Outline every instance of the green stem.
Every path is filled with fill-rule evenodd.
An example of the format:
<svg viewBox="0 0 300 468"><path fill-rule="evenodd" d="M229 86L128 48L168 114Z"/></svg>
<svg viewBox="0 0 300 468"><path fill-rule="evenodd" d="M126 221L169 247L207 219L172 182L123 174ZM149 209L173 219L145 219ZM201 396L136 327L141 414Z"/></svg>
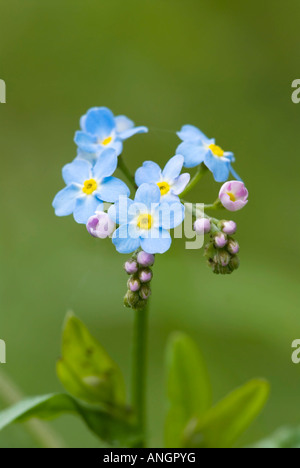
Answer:
<svg viewBox="0 0 300 468"><path fill-rule="evenodd" d="M131 171L130 171L125 163L123 158L121 154L118 159L118 168L122 171L125 176L135 189L137 188L134 177L131 173Z"/></svg>
<svg viewBox="0 0 300 468"><path fill-rule="evenodd" d="M183 198L189 191L193 189L195 185L199 182L206 173L208 169L203 163L198 167L198 169L196 173L188 185L182 193L181 192L180 198Z"/></svg>
<svg viewBox="0 0 300 468"><path fill-rule="evenodd" d="M204 208L208 210L215 210L224 209L223 205L222 204L218 198L213 204L204 205Z"/></svg>
<svg viewBox="0 0 300 468"><path fill-rule="evenodd" d="M148 308L147 306L142 310L135 310L134 323L133 350L132 388L132 404L136 413L137 423L143 437L143 442L142 440L140 449L145 446L146 424L146 385L147 363L147 336L148 314Z"/></svg>

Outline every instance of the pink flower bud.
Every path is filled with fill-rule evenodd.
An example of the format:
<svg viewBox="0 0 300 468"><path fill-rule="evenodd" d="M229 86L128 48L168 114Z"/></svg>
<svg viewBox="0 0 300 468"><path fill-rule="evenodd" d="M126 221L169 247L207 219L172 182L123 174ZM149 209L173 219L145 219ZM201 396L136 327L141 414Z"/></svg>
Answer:
<svg viewBox="0 0 300 468"><path fill-rule="evenodd" d="M135 278L130 278L127 284L129 289L133 292L135 292L139 290L141 285L140 284L139 280Z"/></svg>
<svg viewBox="0 0 300 468"><path fill-rule="evenodd" d="M126 262L124 266L126 273L130 275L133 274L137 273L138 269L138 265L136 261L134 260L130 260Z"/></svg>
<svg viewBox="0 0 300 468"><path fill-rule="evenodd" d="M232 235L236 233L237 227L236 223L233 221L223 221L222 226L222 231L227 234L230 235Z"/></svg>
<svg viewBox="0 0 300 468"><path fill-rule="evenodd" d="M194 229L197 235L201 235L209 233L211 229L211 223L209 219L205 218L199 218L195 221L194 225Z"/></svg>
<svg viewBox="0 0 300 468"><path fill-rule="evenodd" d="M108 237L115 231L116 227L115 223L110 219L107 213L103 212L96 212L96 214L89 218L86 226L89 233L94 237L103 239Z"/></svg>
<svg viewBox="0 0 300 468"><path fill-rule="evenodd" d="M229 252L234 255L238 253L239 251L239 246L238 242L232 239L228 242L227 248L228 252Z"/></svg>
<svg viewBox="0 0 300 468"><path fill-rule="evenodd" d="M139 278L142 283L146 283L151 281L153 275L151 269L147 268L143 268L145 269L140 270L139 274Z"/></svg>
<svg viewBox="0 0 300 468"><path fill-rule="evenodd" d="M146 267L154 265L155 257L153 254L149 254L143 251L140 251L137 256L137 262L142 266Z"/></svg>
<svg viewBox="0 0 300 468"><path fill-rule="evenodd" d="M248 191L245 186L243 182L237 181L229 181L224 184L221 188L219 194L219 198L222 204L227 210L232 211L237 211L243 208L248 202Z"/></svg>
<svg viewBox="0 0 300 468"><path fill-rule="evenodd" d="M224 248L227 243L227 237L223 232L222 234L221 232L217 234L214 239L214 243L216 248Z"/></svg>

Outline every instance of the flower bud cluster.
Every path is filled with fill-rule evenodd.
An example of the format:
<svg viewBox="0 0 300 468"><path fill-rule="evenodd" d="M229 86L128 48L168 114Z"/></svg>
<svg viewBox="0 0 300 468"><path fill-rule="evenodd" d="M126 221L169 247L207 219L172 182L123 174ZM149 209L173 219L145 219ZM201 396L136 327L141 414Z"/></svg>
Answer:
<svg viewBox="0 0 300 468"><path fill-rule="evenodd" d="M221 221L220 226L222 230L212 235L210 242L206 246L204 255L207 259L207 263L212 269L215 274L231 274L234 270L238 269L240 263L238 255L239 249L239 245L237 241L229 235L236 233L236 224L232 221Z"/></svg>
<svg viewBox="0 0 300 468"><path fill-rule="evenodd" d="M150 267L153 266L156 257L141 250L136 254L135 254L126 262L124 266L126 273L130 276L127 283L128 290L124 299L124 305L129 308L136 309L144 309L151 294L150 282L151 282L153 275L152 271Z"/></svg>

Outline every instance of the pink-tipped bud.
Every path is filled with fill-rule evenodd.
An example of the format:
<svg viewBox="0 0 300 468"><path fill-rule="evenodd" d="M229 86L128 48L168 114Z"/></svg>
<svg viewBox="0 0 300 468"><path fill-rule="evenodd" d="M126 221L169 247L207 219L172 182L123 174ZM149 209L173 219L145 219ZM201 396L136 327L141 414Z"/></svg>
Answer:
<svg viewBox="0 0 300 468"><path fill-rule="evenodd" d="M86 226L89 233L94 237L103 239L109 237L114 232L116 228L116 224L110 219L107 213L103 212L96 212L96 214L89 218Z"/></svg>
<svg viewBox="0 0 300 468"><path fill-rule="evenodd" d="M137 256L137 261L140 265L144 267L148 267L153 265L155 261L155 256L144 251L140 251Z"/></svg>
<svg viewBox="0 0 300 468"><path fill-rule="evenodd" d="M127 261L124 266L124 268L127 274L131 275L137 273L139 268L137 263L134 259Z"/></svg>
<svg viewBox="0 0 300 468"><path fill-rule="evenodd" d="M214 244L216 248L224 248L227 243L227 236L223 233L219 232L214 238Z"/></svg>
<svg viewBox="0 0 300 468"><path fill-rule="evenodd" d="M195 221L194 226L194 231L195 231L197 235L203 235L209 233L211 229L211 223L209 219L205 218L199 218Z"/></svg>
<svg viewBox="0 0 300 468"><path fill-rule="evenodd" d="M227 220L222 222L222 230L225 234L232 235L236 233L237 227L236 223L233 221L227 221Z"/></svg>
<svg viewBox="0 0 300 468"><path fill-rule="evenodd" d="M234 255L236 255L239 251L239 246L238 242L232 239L228 242L227 248L228 252Z"/></svg>
<svg viewBox="0 0 300 468"><path fill-rule="evenodd" d="M151 269L147 268L143 268L145 269L141 269L139 273L139 278L142 283L146 283L151 281L153 275Z"/></svg>
<svg viewBox="0 0 300 468"><path fill-rule="evenodd" d="M151 290L149 286L145 284L143 284L139 292L141 299L146 300L150 297L151 293Z"/></svg>
<svg viewBox="0 0 300 468"><path fill-rule="evenodd" d="M137 292L140 288L141 285L139 280L138 279L133 277L129 279L127 285L129 290L133 292Z"/></svg>

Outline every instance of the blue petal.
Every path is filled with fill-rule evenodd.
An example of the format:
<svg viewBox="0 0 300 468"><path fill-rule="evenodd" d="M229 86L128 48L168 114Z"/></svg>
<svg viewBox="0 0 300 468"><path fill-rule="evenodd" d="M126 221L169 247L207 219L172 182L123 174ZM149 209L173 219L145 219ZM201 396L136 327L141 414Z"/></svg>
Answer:
<svg viewBox="0 0 300 468"><path fill-rule="evenodd" d="M171 244L171 236L167 230L154 228L144 233L142 238L141 236L141 246L144 251L150 254L164 253L170 248Z"/></svg>
<svg viewBox="0 0 300 468"><path fill-rule="evenodd" d="M114 232L112 239L113 244L115 245L118 252L127 254L137 250L140 245L140 239L139 237L135 238L130 237L130 225L126 224L125 224L121 226Z"/></svg>
<svg viewBox="0 0 300 468"><path fill-rule="evenodd" d="M117 178L113 177L108 177L103 179L97 191L100 199L104 201L112 203L118 201L120 196L124 196L129 197L130 191L126 184L121 180Z"/></svg>
<svg viewBox="0 0 300 468"><path fill-rule="evenodd" d="M162 202L156 210L154 216L155 224L165 229L173 229L179 225L183 222L185 213L185 209L183 204L174 202L170 204L171 203Z"/></svg>
<svg viewBox="0 0 300 468"><path fill-rule="evenodd" d="M99 145L97 143L97 138L93 136L81 131L76 131L74 140L76 144L82 151L91 152L96 152Z"/></svg>
<svg viewBox="0 0 300 468"><path fill-rule="evenodd" d="M184 125L180 131L181 132L177 132L177 134L181 140L186 141L198 141L200 140L206 142L208 139L208 137L196 127L191 125Z"/></svg>
<svg viewBox="0 0 300 468"><path fill-rule="evenodd" d="M80 187L74 184L73 184L66 187L57 194L54 199L52 205L55 210L55 214L58 216L67 216L73 213L75 206L77 197L82 193Z"/></svg>
<svg viewBox="0 0 300 468"><path fill-rule="evenodd" d="M197 144L192 143L188 142L184 142L179 145L179 146L176 151L177 154L181 154L184 158L184 166L190 168L194 167L201 164L204 160L206 155L210 150L209 150L204 146L201 143Z"/></svg>
<svg viewBox="0 0 300 468"><path fill-rule="evenodd" d="M232 165L229 166L230 170L231 173L235 179L241 182L243 182L243 181L233 168Z"/></svg>
<svg viewBox="0 0 300 468"><path fill-rule="evenodd" d="M85 120L80 123L84 123L85 131L92 135L96 135L99 139L104 139L110 136L112 132L115 128L115 122L113 113L109 109L105 107L98 108L92 108L87 112Z"/></svg>
<svg viewBox="0 0 300 468"><path fill-rule="evenodd" d="M101 201L96 196L92 195L82 195L81 197L77 198L75 207L74 212L74 218L77 223L82 224L86 224L89 218L93 215L94 215L98 208Z"/></svg>
<svg viewBox="0 0 300 468"><path fill-rule="evenodd" d="M115 117L116 132L119 133L125 132L126 131L134 127L134 122L127 117L123 115L122 115Z"/></svg>
<svg viewBox="0 0 300 468"><path fill-rule="evenodd" d="M126 130L120 133L118 133L118 137L122 140L125 140L131 137L136 134L142 133L146 133L148 132L148 128L144 126L139 126L141 127L135 127L131 129Z"/></svg>
<svg viewBox="0 0 300 468"><path fill-rule="evenodd" d="M143 204L149 209L151 209L153 203L154 204L159 203L160 199L161 196L159 187L157 185L147 184L143 183L138 189L136 193L135 200L135 202Z"/></svg>
<svg viewBox="0 0 300 468"><path fill-rule="evenodd" d="M173 194L178 195L183 192L184 188L185 189L189 182L191 177L189 173L184 173L180 175L172 186L171 191Z"/></svg>
<svg viewBox="0 0 300 468"><path fill-rule="evenodd" d="M144 183L153 183L155 184L159 182L161 178L161 168L154 162L150 161L146 161L142 164L144 165L138 169L135 174L135 181L138 186L142 185Z"/></svg>
<svg viewBox="0 0 300 468"><path fill-rule="evenodd" d="M111 176L115 171L117 167L118 161L117 155L115 150L112 148L103 151L100 155L94 167L93 171L94 177L98 180L102 180L103 178Z"/></svg>
<svg viewBox="0 0 300 468"><path fill-rule="evenodd" d="M209 151L205 158L205 159L204 163L213 174L214 178L217 182L224 182L228 180L230 167L230 162L228 161L214 156L211 151Z"/></svg>
<svg viewBox="0 0 300 468"><path fill-rule="evenodd" d="M182 169L184 161L184 157L182 156L183 155L177 154L169 160L164 169L162 174L164 180L173 181L178 177Z"/></svg>
<svg viewBox="0 0 300 468"><path fill-rule="evenodd" d="M67 186L71 184L75 183L83 185L84 181L90 179L92 174L91 172L92 166L88 161L83 160L75 159L72 163L68 164L63 167L62 172L63 178Z"/></svg>
<svg viewBox="0 0 300 468"><path fill-rule="evenodd" d="M93 165L94 165L97 160L99 156L99 154L97 153L93 153L84 151L79 148L78 149L76 159L81 160L85 160L89 162Z"/></svg>
<svg viewBox="0 0 300 468"><path fill-rule="evenodd" d="M120 197L119 201L118 201L113 205L109 208L108 213L109 217L117 224L127 224L131 221L132 217L128 213L132 204L134 204L134 202L130 199L126 197Z"/></svg>

